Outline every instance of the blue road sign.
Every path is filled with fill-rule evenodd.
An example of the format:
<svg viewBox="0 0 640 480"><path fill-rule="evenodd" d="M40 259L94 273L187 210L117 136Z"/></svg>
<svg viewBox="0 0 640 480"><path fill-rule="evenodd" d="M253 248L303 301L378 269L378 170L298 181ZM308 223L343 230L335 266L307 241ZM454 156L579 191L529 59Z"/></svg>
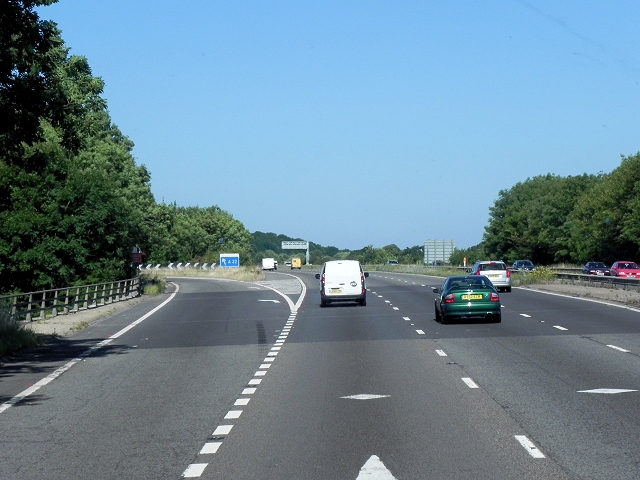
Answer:
<svg viewBox="0 0 640 480"><path fill-rule="evenodd" d="M235 253L237 254L220 254L220 260L219 265L222 267L240 267L239 254Z"/></svg>

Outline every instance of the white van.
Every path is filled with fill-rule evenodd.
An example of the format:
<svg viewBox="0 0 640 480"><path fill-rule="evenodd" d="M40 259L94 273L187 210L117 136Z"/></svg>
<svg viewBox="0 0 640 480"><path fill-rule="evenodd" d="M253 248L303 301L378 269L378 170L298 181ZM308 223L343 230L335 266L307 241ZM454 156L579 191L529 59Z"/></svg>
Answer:
<svg viewBox="0 0 640 480"><path fill-rule="evenodd" d="M347 301L354 301L358 303L362 306L366 306L366 293L365 278L369 276L369 273L363 271L359 261L355 260L335 260L325 262L320 273L315 275L316 279L320 279L320 287L321 307L325 307L328 303Z"/></svg>

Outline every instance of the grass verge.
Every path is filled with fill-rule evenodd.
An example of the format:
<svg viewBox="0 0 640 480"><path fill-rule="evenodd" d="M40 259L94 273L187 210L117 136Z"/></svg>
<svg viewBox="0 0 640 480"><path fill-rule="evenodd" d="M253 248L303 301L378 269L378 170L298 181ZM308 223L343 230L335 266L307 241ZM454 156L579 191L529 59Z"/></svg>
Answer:
<svg viewBox="0 0 640 480"><path fill-rule="evenodd" d="M19 322L11 318L10 312L10 308L5 306L0 306L0 357L10 354L23 348L37 346L41 345L44 341L43 337L25 327Z"/></svg>
<svg viewBox="0 0 640 480"><path fill-rule="evenodd" d="M163 268L156 270L151 274L142 273L141 278L153 278L160 282L166 282L166 278L173 277L213 278L222 278L243 281L252 281L263 280L266 278L264 273L255 267L239 267L229 268L217 267L211 270L206 270L190 268L172 269ZM145 289L143 279L143 293L148 293ZM158 293L164 291L164 283L162 288Z"/></svg>
<svg viewBox="0 0 640 480"><path fill-rule="evenodd" d="M554 282L557 278L556 271L541 265L531 272L512 272L511 277L513 286L517 286L537 284L544 284Z"/></svg>

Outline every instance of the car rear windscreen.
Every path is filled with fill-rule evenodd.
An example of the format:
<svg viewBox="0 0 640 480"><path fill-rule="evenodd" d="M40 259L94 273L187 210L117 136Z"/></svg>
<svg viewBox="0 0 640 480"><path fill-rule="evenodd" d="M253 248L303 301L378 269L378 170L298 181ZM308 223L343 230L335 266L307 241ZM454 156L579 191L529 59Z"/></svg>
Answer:
<svg viewBox="0 0 640 480"><path fill-rule="evenodd" d="M506 265L502 263L493 263L489 264L481 264L480 267L480 271L485 271L506 270Z"/></svg>

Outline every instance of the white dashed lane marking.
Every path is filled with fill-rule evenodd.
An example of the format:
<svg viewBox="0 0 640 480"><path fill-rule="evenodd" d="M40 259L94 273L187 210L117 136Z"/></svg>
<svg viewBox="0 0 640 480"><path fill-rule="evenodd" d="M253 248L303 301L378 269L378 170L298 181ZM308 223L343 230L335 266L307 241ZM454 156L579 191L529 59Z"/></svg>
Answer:
<svg viewBox="0 0 640 480"><path fill-rule="evenodd" d="M467 378L462 378L462 381L470 388L479 388L479 387L471 378L465 377Z"/></svg>
<svg viewBox="0 0 640 480"><path fill-rule="evenodd" d="M193 478L200 477L204 471L204 470L208 464L207 463L203 463L201 464L191 464L185 471L182 476L185 478Z"/></svg>
<svg viewBox="0 0 640 480"><path fill-rule="evenodd" d="M211 435L215 437L220 436L224 436L228 435L231 431L233 427L233 425L219 425L214 431Z"/></svg>
<svg viewBox="0 0 640 480"><path fill-rule="evenodd" d="M213 454L217 452L222 442L207 442L203 447L199 453L199 454L203 455L204 454Z"/></svg>
<svg viewBox="0 0 640 480"><path fill-rule="evenodd" d="M524 435L515 435L516 440L520 443L531 456L535 458L545 458L544 454Z"/></svg>
<svg viewBox="0 0 640 480"><path fill-rule="evenodd" d="M264 359L258 370L255 372L254 377L248 383L248 387L243 389L241 395L245 396L255 394L258 385L262 382L262 378L255 377L265 377L275 358L281 349L296 318L297 311L292 311L274 346ZM193 463L186 468L182 475L183 478L196 478L202 475L208 463ZM202 456L216 454L223 441L205 442L199 453ZM230 424L218 425L212 434L217 440L222 440L230 433L234 425ZM243 410L229 410L227 414L224 416L224 420L235 420L241 417ZM251 399L244 397L236 399L233 406L247 406Z"/></svg>

